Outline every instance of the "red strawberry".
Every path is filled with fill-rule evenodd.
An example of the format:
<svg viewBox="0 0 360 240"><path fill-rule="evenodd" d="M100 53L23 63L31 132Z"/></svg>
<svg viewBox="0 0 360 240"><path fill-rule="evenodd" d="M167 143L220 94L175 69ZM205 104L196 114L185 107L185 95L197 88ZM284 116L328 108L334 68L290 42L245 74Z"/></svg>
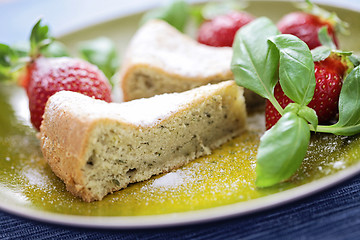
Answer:
<svg viewBox="0 0 360 240"><path fill-rule="evenodd" d="M302 40L307 44L310 49L313 49L321 45L318 35L320 29L327 26L329 37L330 35L337 48L338 46L337 33L348 34L347 30L348 24L340 19L335 13L331 13L310 2L310 0L305 0L306 2L303 8L304 12L296 12L290 13L286 15L278 22L277 26L280 32L284 34L291 34L296 36Z"/></svg>
<svg viewBox="0 0 360 240"><path fill-rule="evenodd" d="M231 47L236 33L238 29L255 19L253 16L245 12L234 12L236 11L223 15L217 16L210 20L206 21L200 26L198 34L198 42L211 46L220 47Z"/></svg>
<svg viewBox="0 0 360 240"><path fill-rule="evenodd" d="M332 54L323 61L315 62L315 73L316 85L314 95L312 101L307 105L316 111L319 123L324 124L328 123L335 118L338 111L338 102L344 76L348 68L346 64L342 60L340 55ZM266 124L266 129L270 129L280 118L281 116L270 102L267 101L265 110ZM287 97L282 90L279 83L275 86L274 95L282 108L284 108L293 101Z"/></svg>
<svg viewBox="0 0 360 240"><path fill-rule="evenodd" d="M104 75L97 67L83 60L66 57L58 58L51 58L39 57L27 66L27 75L26 80L23 84L27 92L29 100L29 106L31 117L31 122L36 129L40 128L42 117L46 103L49 97L55 93L62 90L67 90L82 93L88 96L111 102L111 88L106 77Z"/></svg>
<svg viewBox="0 0 360 240"><path fill-rule="evenodd" d="M266 100L265 113L265 125L267 130L277 123L277 122L281 117L281 115L271 103L269 100ZM294 102L286 96L281 88L280 84L278 82L274 90L274 95L276 99L282 108L285 108L289 103Z"/></svg>
<svg viewBox="0 0 360 240"><path fill-rule="evenodd" d="M318 16L311 14L303 12L294 12L284 16L278 23L277 26L280 32L284 34L291 34L296 36L302 40L307 44L310 49L313 49L321 45L318 37L318 33L320 29L324 26L328 28L328 33L332 38L334 43L338 48L338 42L334 28L334 25L330 22Z"/></svg>
<svg viewBox="0 0 360 240"><path fill-rule="evenodd" d="M8 74L9 79L19 76L18 81L26 90L29 100L29 106L32 124L38 131L40 127L46 103L49 97L57 92L64 90L72 91L82 93L89 96L111 102L111 87L105 75L95 66L83 60L73 58L65 57L54 58L44 57L46 55L55 55L57 56L63 53L57 47L55 52L51 52L49 46L53 39L48 33L48 26L42 26L40 19L35 25L32 30L30 38L30 52L20 51L0 43L0 63L2 67L11 73L14 67L25 66L21 75L15 74Z"/></svg>

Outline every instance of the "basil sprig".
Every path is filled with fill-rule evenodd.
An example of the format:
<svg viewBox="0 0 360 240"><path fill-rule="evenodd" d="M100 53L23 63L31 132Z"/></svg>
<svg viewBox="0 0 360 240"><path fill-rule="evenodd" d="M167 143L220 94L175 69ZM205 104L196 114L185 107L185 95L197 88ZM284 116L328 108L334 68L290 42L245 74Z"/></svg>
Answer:
<svg viewBox="0 0 360 240"><path fill-rule="evenodd" d="M279 112L282 113L282 109L276 100L273 94L278 77L278 63L279 53L273 46L268 44L267 39L280 33L277 28L268 18L262 17L246 25L236 34L233 46L233 56L231 64L231 69L234 74L235 81L239 85L249 89L263 97L269 99Z"/></svg>
<svg viewBox="0 0 360 240"><path fill-rule="evenodd" d="M268 187L283 181L292 176L301 164L305 156L310 139L310 131L324 132L342 135L352 135L360 133L360 66L356 67L345 79L341 92L339 102L339 120L336 124L329 126L319 126L316 111L306 106L313 98L315 88L314 59L312 53L304 42L295 36L278 33L274 24L268 18L260 18L243 27L237 34L233 46L234 52L231 67L237 84L253 91L270 101L282 115L281 119L260 138L260 145L258 150L256 172L257 176L256 183L257 187ZM283 110L274 97L274 86L279 81L284 93L295 102L290 104ZM348 56L349 51L343 55Z"/></svg>

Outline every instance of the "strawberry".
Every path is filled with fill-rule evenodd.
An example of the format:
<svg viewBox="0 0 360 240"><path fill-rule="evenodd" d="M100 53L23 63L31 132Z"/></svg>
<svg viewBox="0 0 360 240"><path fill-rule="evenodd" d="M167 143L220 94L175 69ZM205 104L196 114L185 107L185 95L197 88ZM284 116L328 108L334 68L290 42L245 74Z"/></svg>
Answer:
<svg viewBox="0 0 360 240"><path fill-rule="evenodd" d="M111 88L104 74L95 66L83 60L66 57L56 58L51 58L39 57L29 64L27 70L27 82L23 83L29 99L29 106L31 117L31 122L36 129L40 128L42 117L46 103L49 97L62 90L72 91L82 93L88 96L111 102Z"/></svg>
<svg viewBox="0 0 360 240"><path fill-rule="evenodd" d="M280 32L284 34L291 34L296 36L302 40L307 44L310 49L313 49L321 45L318 35L319 30L323 27L327 27L328 33L331 37L336 46L339 47L337 36L338 32L342 33L346 33L347 24L339 19L334 13L330 13L325 10L320 8L309 1L307 1L307 8L304 10L307 12L293 12L286 15L276 24Z"/></svg>
<svg viewBox="0 0 360 240"><path fill-rule="evenodd" d="M231 47L236 33L238 29L255 19L253 16L245 12L239 12L233 11L226 14L217 16L210 20L205 21L200 27L198 32L198 36L197 38L198 42L211 46L220 47Z"/></svg>
<svg viewBox="0 0 360 240"><path fill-rule="evenodd" d="M266 100L265 111L265 126L267 130L277 123L277 122L281 117L281 115L271 103L269 100ZM274 95L280 106L284 109L289 103L294 102L286 96L281 88L280 84L278 83L277 83L274 89Z"/></svg>
<svg viewBox="0 0 360 240"><path fill-rule="evenodd" d="M335 118L338 112L338 102L343 79L347 71L348 67L340 55L332 54L324 60L320 61L314 63L316 85L313 98L308 106L316 111L319 123L324 124L328 123ZM272 104L267 100L265 109L266 129L270 129L280 118L281 116ZM284 108L293 101L286 96L281 88L279 83L275 86L274 95L282 108Z"/></svg>
<svg viewBox="0 0 360 240"><path fill-rule="evenodd" d="M328 33L332 38L334 43L338 48L338 41L335 32L333 24L317 16L308 13L300 12L294 12L284 16L278 23L277 26L280 32L284 34L291 34L296 36L302 40L307 44L310 49L313 49L321 45L321 44L318 38L318 32L322 27L326 26L328 29Z"/></svg>
<svg viewBox="0 0 360 240"><path fill-rule="evenodd" d="M88 96L106 101L111 103L111 87L105 75L95 66L83 60L69 57L60 57L56 58L50 57L43 56L49 52L44 51L49 48L50 44L53 40L48 34L48 26L41 26L41 20L35 24L30 37L30 50L27 58L22 51L19 57L17 51L4 44L0 44L0 65L7 67L14 65L17 69L19 65L24 65L23 69L18 77L18 81L21 86L25 88L27 94L29 99L29 106L31 121L34 127L39 131L44 110L48 98L57 92L64 90L72 91L82 93ZM27 60L22 62L25 58ZM8 75L13 77L15 75Z"/></svg>

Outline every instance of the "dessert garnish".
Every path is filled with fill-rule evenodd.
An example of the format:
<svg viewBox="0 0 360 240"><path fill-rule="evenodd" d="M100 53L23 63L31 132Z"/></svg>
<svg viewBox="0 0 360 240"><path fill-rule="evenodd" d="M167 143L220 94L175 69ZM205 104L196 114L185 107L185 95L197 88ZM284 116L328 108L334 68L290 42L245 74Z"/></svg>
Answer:
<svg viewBox="0 0 360 240"><path fill-rule="evenodd" d="M9 79L17 79L19 84L24 87L28 96L31 121L34 127L39 131L44 111L45 105L49 97L58 91L65 90L77 92L99 99L109 102L111 102L111 87L106 77L98 67L88 62L81 59L64 56L58 57L47 57L50 55L49 48L53 40L49 33L49 29L47 25L42 25L40 19L33 28L30 37L30 46L29 51L24 51L20 52L16 49L4 44L0 44L0 56L2 69L7 71ZM17 70L21 71L15 75L12 72Z"/></svg>
<svg viewBox="0 0 360 240"><path fill-rule="evenodd" d="M306 0L304 4L301 7L303 11L292 12L284 16L277 24L277 26L281 33L286 34L290 34L294 35L298 37L305 42L306 42L310 49L313 49L317 47L322 45L320 40L318 37L318 33L321 28L327 27L327 32L331 37L336 46L339 46L338 40L337 33L348 34L348 24L340 19L334 12L329 12L321 8L315 4L308 0Z"/></svg>
<svg viewBox="0 0 360 240"><path fill-rule="evenodd" d="M240 29L236 36L233 47L234 53L232 63L232 69L236 80L238 84L255 92L269 101L279 113L283 117L262 136L257 156L256 172L257 176L256 183L257 187L268 187L288 179L293 175L304 159L310 139L310 131L328 133L347 136L360 133L360 67L353 64L348 57L352 52L330 51L324 46L321 51L314 51L314 57L308 46L296 36L288 34L280 34L276 26L268 18L262 17L252 22ZM338 121L334 124L328 125L317 125L321 115L308 106L313 99L316 88L315 73L315 66L328 61L333 62L333 56L340 59L345 65L336 63L335 65L340 65L340 69L347 68L348 75L344 77L339 97ZM294 102L283 108L278 101L274 89L278 82L285 95ZM317 73L318 79L322 81L321 73ZM314 64L314 58L319 62ZM318 52L326 53L317 55Z"/></svg>

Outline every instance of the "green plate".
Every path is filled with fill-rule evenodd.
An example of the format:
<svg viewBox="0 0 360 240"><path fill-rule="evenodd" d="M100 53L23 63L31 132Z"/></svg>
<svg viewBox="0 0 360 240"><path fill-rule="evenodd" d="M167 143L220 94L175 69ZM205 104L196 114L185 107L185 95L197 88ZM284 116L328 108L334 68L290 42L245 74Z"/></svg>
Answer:
<svg viewBox="0 0 360 240"><path fill-rule="evenodd" d="M1 84L0 92L0 209L29 218L43 221L76 226L110 228L156 227L195 223L242 215L272 207L304 197L331 186L359 173L360 169L360 137L338 137L330 135L313 135L308 154L302 166L291 180L271 188L257 189L254 185L255 173L254 169L257 148L262 131L261 114L252 116L250 120L253 127L245 134L231 141L215 151L212 155L198 159L175 171L154 177L147 181L131 185L127 188L107 196L101 201L90 203L83 202L67 192L64 185L51 171L42 156L36 134L28 120L27 99L24 90L16 86ZM117 41L119 53L123 53L130 39L138 27L139 13L85 28L61 37L62 41L74 51L78 42L100 36L107 36ZM360 12L327 6L331 10L336 11L341 18L350 23L351 36L340 37L340 42L343 49L358 51L360 47L360 20ZM296 10L292 3L281 1L251 1L247 10L256 16L267 16L276 21L286 13ZM261 123L254 124L255 120Z"/></svg>

